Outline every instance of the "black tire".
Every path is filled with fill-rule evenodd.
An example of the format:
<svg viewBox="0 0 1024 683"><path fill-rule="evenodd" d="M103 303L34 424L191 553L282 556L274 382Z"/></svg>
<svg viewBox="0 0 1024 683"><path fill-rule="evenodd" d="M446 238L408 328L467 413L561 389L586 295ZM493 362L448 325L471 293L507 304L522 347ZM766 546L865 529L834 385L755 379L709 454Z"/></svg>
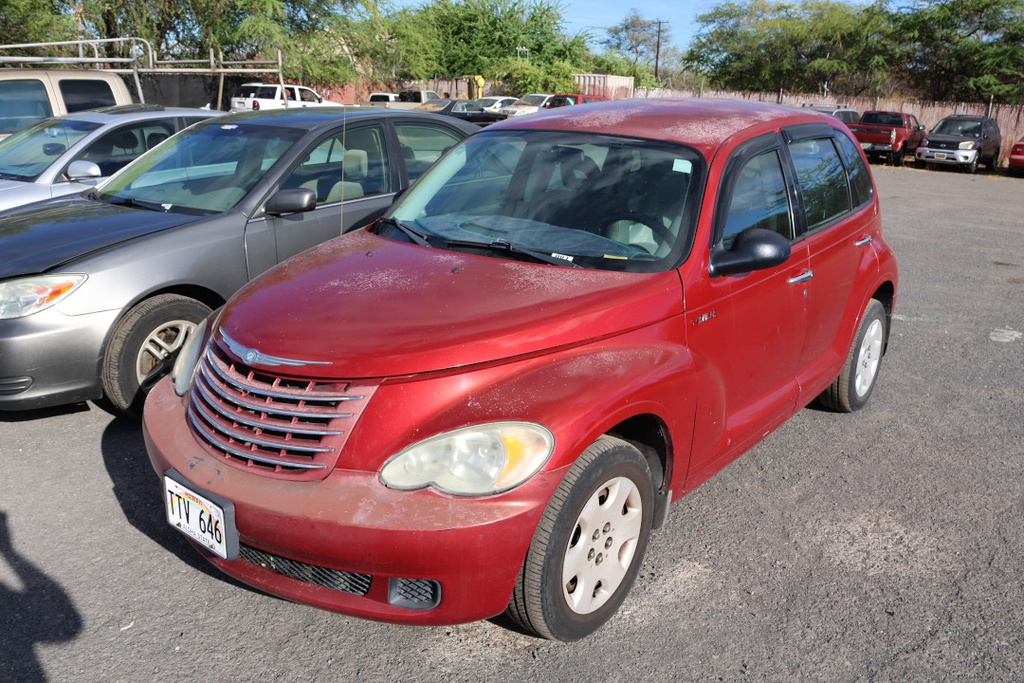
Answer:
<svg viewBox="0 0 1024 683"><path fill-rule="evenodd" d="M846 361L838 377L829 388L819 396L819 403L830 409L843 412L853 412L862 408L869 399L877 379L881 358L885 350L888 332L886 311L879 301L872 299L866 307Z"/></svg>
<svg viewBox="0 0 1024 683"><path fill-rule="evenodd" d="M979 164L980 152L975 155L971 162L963 166L964 172L971 174L976 174Z"/></svg>
<svg viewBox="0 0 1024 683"><path fill-rule="evenodd" d="M927 164L925 161L921 160L915 160L914 165L916 168L921 169L925 169L927 168Z"/></svg>
<svg viewBox="0 0 1024 683"><path fill-rule="evenodd" d="M994 172L998 169L1000 154L1001 154L1001 150L998 146L994 153L990 158L986 165L989 171Z"/></svg>
<svg viewBox="0 0 1024 683"><path fill-rule="evenodd" d="M103 361L102 380L105 395L116 409L136 418L141 417L145 396L156 381L168 373L177 351L190 333L212 310L204 304L191 298L173 294L162 294L143 301L130 310L117 325L109 341Z"/></svg>
<svg viewBox="0 0 1024 683"><path fill-rule="evenodd" d="M633 446L617 438L604 436L586 449L569 471L550 501L536 532L516 583L506 614L527 632L553 640L574 641L593 633L616 613L632 586L643 560L652 525L653 489L650 469L643 455Z"/></svg>
<svg viewBox="0 0 1024 683"><path fill-rule="evenodd" d="M891 163L893 166L900 167L903 165L904 157L904 150L900 149L902 150L892 152L891 157Z"/></svg>

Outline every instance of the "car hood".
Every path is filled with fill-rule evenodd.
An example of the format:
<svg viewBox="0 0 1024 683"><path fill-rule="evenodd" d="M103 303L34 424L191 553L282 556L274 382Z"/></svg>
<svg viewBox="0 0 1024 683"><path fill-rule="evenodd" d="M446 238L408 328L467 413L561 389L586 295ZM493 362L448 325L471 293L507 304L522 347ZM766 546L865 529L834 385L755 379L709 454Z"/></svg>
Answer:
<svg viewBox="0 0 1024 683"><path fill-rule="evenodd" d="M427 248L388 240L363 230L318 246L265 273L238 292L224 308L218 328L238 344L263 354L307 363L281 368L287 375L334 379L360 379L410 375L514 358L612 336L682 313L681 283L675 271L649 274L621 273L534 264Z"/></svg>
<svg viewBox="0 0 1024 683"><path fill-rule="evenodd" d="M117 206L76 196L40 202L13 209L0 215L0 279L44 272L96 251L124 241L196 221L201 217Z"/></svg>
<svg viewBox="0 0 1024 683"><path fill-rule="evenodd" d="M957 135L942 134L928 133L926 136L930 142L939 143L957 143L965 141L974 141L981 142L980 138Z"/></svg>

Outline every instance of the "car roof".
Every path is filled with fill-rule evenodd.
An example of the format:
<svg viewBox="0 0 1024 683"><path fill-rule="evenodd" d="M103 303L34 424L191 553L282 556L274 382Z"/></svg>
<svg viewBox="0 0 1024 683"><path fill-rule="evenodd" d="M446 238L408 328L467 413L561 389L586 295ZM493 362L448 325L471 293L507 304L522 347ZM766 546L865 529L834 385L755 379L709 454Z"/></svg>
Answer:
<svg viewBox="0 0 1024 683"><path fill-rule="evenodd" d="M462 123L458 119L426 112L402 109L388 109L373 107L343 106L330 106L328 107L283 109L240 112L229 114L217 120L219 124L225 124L234 121L250 124L305 129L309 129L333 125L340 117L352 121L418 117L436 121L442 121L449 125ZM476 130L480 128L473 124L466 124L468 130Z"/></svg>
<svg viewBox="0 0 1024 683"><path fill-rule="evenodd" d="M169 115L192 115L203 114L213 116L217 116L223 113L216 110L203 109L199 108L167 107L161 105L143 104L127 104L80 111L62 115L60 118L106 123L120 119L128 119L135 120L165 117Z"/></svg>
<svg viewBox="0 0 1024 683"><path fill-rule="evenodd" d="M778 105L738 100L652 98L643 99L610 100L599 107L562 107L542 111L528 117L512 118L490 125L488 131L515 129L559 130L586 132L679 142L696 148L710 158L725 141L741 131L766 132L780 126L804 123L822 123L826 120L820 114L804 109L795 109Z"/></svg>

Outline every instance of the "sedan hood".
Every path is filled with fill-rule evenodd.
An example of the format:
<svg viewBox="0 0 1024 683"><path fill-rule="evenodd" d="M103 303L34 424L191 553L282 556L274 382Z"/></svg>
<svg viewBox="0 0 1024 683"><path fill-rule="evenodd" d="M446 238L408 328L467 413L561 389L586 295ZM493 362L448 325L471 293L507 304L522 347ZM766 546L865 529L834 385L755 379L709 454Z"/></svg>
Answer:
<svg viewBox="0 0 1024 683"><path fill-rule="evenodd" d="M195 221L201 217L118 206L76 196L26 205L0 215L0 279L45 272L93 252L127 240Z"/></svg>
<svg viewBox="0 0 1024 683"><path fill-rule="evenodd" d="M266 355L309 363L281 369L289 375L334 379L360 379L410 375L518 357L615 335L682 312L681 284L675 271L649 274L622 273L543 265L432 249L384 239L363 230L326 243L274 268L238 292L225 308L218 325L235 342Z"/></svg>

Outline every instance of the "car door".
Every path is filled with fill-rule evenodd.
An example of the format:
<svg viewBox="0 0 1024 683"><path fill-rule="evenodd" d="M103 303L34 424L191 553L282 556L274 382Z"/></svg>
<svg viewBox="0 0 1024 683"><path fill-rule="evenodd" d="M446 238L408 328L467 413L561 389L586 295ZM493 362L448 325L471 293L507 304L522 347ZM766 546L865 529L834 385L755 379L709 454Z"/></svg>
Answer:
<svg viewBox="0 0 1024 683"><path fill-rule="evenodd" d="M843 328L859 318L861 302L853 302L849 294L861 271L876 268L877 264L871 245L880 228L880 216L876 213L872 202L873 190L869 173L854 143L842 132L823 124L785 128L786 147L796 172L797 185L803 208L797 224L808 252L809 278L801 285L807 306L807 328L799 363L798 380L804 392L817 395L837 372L849 349L849 331Z"/></svg>
<svg viewBox="0 0 1024 683"><path fill-rule="evenodd" d="M723 175L715 211L715 234L710 250L730 249L738 234L757 227L778 232L791 241L792 254L786 262L774 268L684 283L688 325L688 344L704 374L698 419L691 457L691 474L695 474L764 435L765 427L789 415L797 397L796 373L804 338L806 305L803 281L807 275L806 249L796 240L794 190L791 176L786 171L780 135L771 133L744 144L730 157Z"/></svg>
<svg viewBox="0 0 1024 683"><path fill-rule="evenodd" d="M315 210L276 216L267 215L255 220L265 220L274 240L278 262L329 239L372 222L390 206L393 196L389 162L383 126L378 123L347 128L339 127L310 143L306 152L300 156L299 162L284 175L279 189L312 189L318 198Z"/></svg>

